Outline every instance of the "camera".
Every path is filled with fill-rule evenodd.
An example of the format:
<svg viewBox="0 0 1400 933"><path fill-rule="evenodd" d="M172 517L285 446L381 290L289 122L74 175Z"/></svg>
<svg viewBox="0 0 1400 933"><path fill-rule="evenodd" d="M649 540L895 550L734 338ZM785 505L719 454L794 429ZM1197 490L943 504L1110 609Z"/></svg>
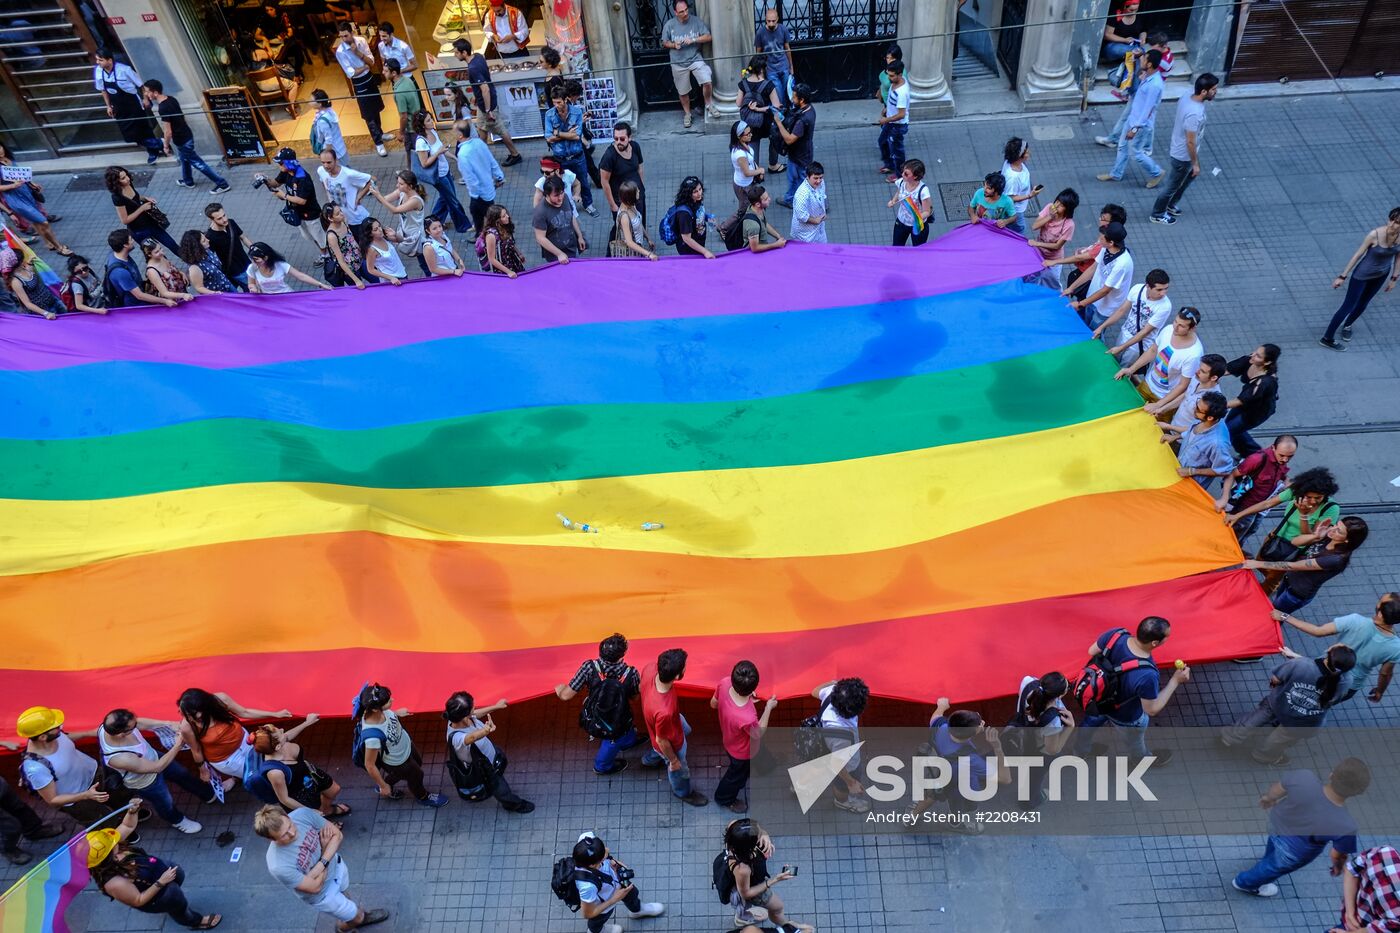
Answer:
<svg viewBox="0 0 1400 933"><path fill-rule="evenodd" d="M259 173L254 176L253 186L254 190L268 186L270 183L266 175Z"/></svg>
<svg viewBox="0 0 1400 933"><path fill-rule="evenodd" d="M633 881L635 877L635 871L629 867L619 865L616 869L616 872L620 885L625 886Z"/></svg>

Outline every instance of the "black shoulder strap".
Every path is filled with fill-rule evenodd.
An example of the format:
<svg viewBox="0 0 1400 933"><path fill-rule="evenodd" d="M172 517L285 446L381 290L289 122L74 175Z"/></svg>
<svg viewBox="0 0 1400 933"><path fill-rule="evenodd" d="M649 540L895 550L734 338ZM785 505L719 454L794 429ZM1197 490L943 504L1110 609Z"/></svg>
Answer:
<svg viewBox="0 0 1400 933"><path fill-rule="evenodd" d="M54 767L47 757L26 750L22 756L22 761L36 761L42 764L49 772L56 786L58 778L56 771ZM30 788L32 791L32 785L26 778L26 784L30 784ZM21 777L23 777L23 770L21 767Z"/></svg>

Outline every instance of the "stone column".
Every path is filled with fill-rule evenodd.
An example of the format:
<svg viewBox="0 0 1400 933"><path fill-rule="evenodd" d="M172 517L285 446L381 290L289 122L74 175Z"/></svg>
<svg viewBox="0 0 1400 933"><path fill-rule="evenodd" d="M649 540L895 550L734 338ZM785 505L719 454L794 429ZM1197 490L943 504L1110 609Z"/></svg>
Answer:
<svg viewBox="0 0 1400 933"><path fill-rule="evenodd" d="M630 122L635 126L636 115L632 102L636 95L634 74L631 61L630 46L626 41L619 42L614 30L617 20L622 20L621 31L624 36L626 31L625 14L620 0L574 0L581 4L590 63L595 73L601 77L610 76L615 79L618 119Z"/></svg>
<svg viewBox="0 0 1400 933"><path fill-rule="evenodd" d="M1073 29L1072 16L1075 0L1029 0L1019 67L1018 90L1027 110L1042 110L1057 109L1074 104L1080 97L1071 62Z"/></svg>
<svg viewBox="0 0 1400 933"><path fill-rule="evenodd" d="M713 87L713 101L720 114L719 122L727 128L738 115L738 77L753 49L752 0L710 0L701 7L701 15L710 27L712 38L708 60L714 74Z"/></svg>
<svg viewBox="0 0 1400 933"><path fill-rule="evenodd" d="M910 114L916 118L946 117L954 115L954 103L950 88L953 32L957 13L957 0L902 0L900 12L900 43L903 49L907 80L910 86Z"/></svg>
<svg viewBox="0 0 1400 933"><path fill-rule="evenodd" d="M1231 7L1199 2L1193 7L1188 26L1186 39L1192 75L1213 72L1224 84L1226 57L1234 21L1234 12Z"/></svg>

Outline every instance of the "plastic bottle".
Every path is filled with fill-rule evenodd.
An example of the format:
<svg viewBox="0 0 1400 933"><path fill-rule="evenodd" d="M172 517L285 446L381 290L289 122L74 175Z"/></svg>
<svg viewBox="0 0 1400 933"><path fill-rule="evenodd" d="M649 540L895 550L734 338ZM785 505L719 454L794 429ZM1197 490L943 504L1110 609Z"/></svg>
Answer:
<svg viewBox="0 0 1400 933"><path fill-rule="evenodd" d="M556 516L565 528L585 533L598 533L600 529L583 522L574 522L561 513L556 513Z"/></svg>
<svg viewBox="0 0 1400 933"><path fill-rule="evenodd" d="M654 522L648 521L641 524L641 530L646 531L651 531L664 529L664 524L659 522Z"/></svg>

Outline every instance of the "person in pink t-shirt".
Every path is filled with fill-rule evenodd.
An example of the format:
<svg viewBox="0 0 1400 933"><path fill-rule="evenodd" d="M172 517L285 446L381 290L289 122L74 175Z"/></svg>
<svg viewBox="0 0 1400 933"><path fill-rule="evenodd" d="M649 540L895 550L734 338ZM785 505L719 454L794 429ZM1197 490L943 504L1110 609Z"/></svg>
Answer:
<svg viewBox="0 0 1400 933"><path fill-rule="evenodd" d="M752 662L745 660L737 663L729 676L720 681L710 702L711 707L718 711L723 746L729 759L729 765L715 792L714 801L736 813L747 812L747 803L738 799L739 792L748 784L753 746L767 729L770 717L777 704L776 695L765 702L761 717L757 712L753 697L759 685L759 671Z"/></svg>

